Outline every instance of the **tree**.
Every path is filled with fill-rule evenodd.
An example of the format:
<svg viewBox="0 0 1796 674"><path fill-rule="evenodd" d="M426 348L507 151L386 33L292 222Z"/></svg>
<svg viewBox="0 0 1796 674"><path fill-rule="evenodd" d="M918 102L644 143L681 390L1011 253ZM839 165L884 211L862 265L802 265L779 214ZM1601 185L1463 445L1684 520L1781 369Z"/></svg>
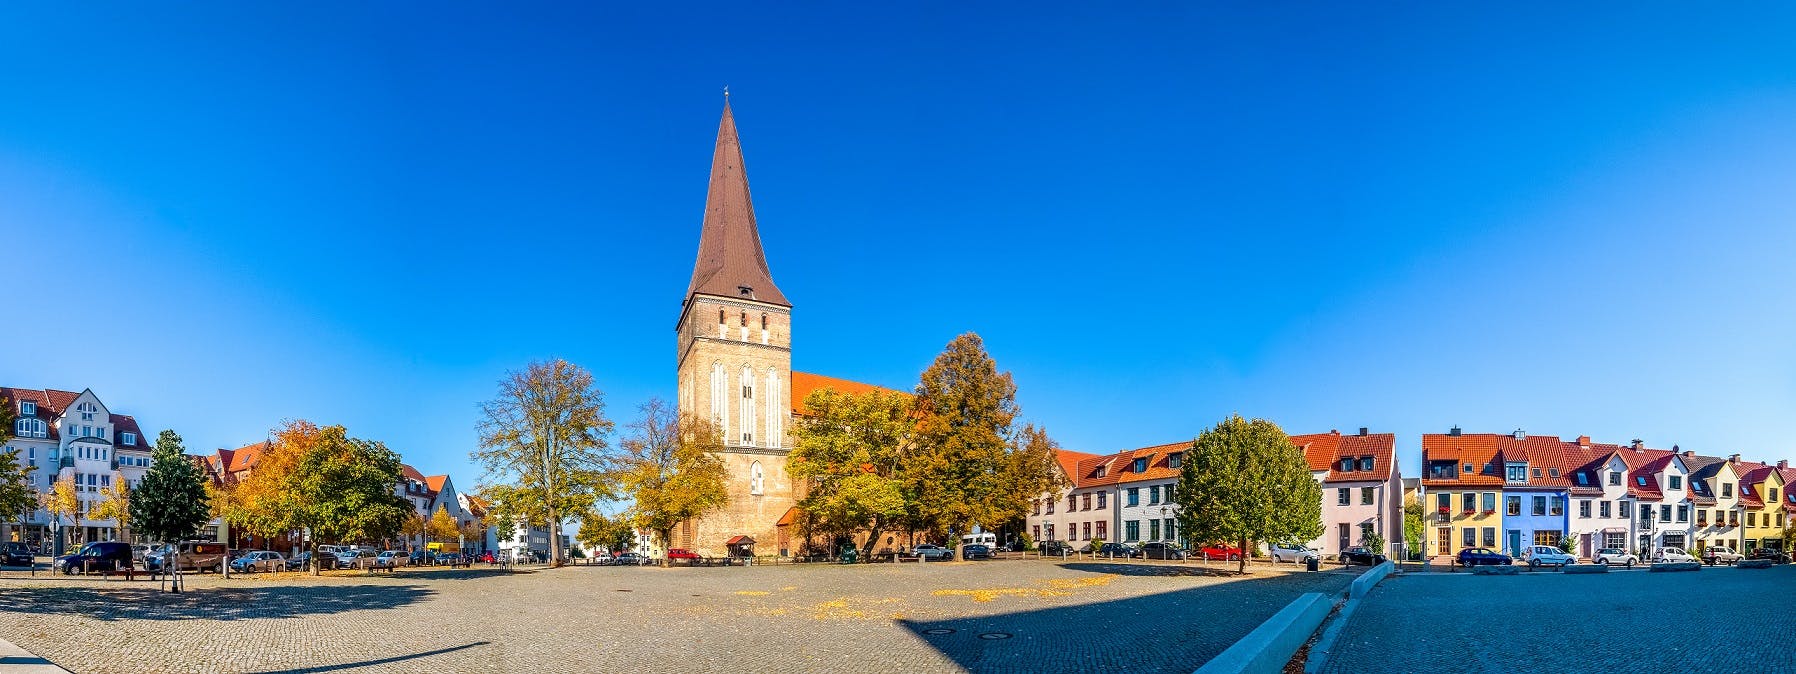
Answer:
<svg viewBox="0 0 1796 674"><path fill-rule="evenodd" d="M172 430L162 430L153 449L151 466L128 502L129 519L138 532L151 541L172 544L191 537L211 518L210 486L196 465L186 456L181 437ZM170 568L178 568L178 559L173 559ZM179 592L179 584L171 585L171 591Z"/></svg>
<svg viewBox="0 0 1796 674"><path fill-rule="evenodd" d="M582 514L580 528L576 539L585 547L615 552L628 549L635 543L635 535L633 530L623 518L612 518L596 510L590 510Z"/></svg>
<svg viewBox="0 0 1796 674"><path fill-rule="evenodd" d="M0 449L0 540L11 540L12 521L16 518L21 529L37 503L36 493L32 485L30 468L21 462L17 453ZM15 426L12 401L8 396L0 395L0 448L4 447L7 440L13 437Z"/></svg>
<svg viewBox="0 0 1796 674"><path fill-rule="evenodd" d="M487 524L481 519L471 519L459 524L457 528L458 535L464 548L472 542L477 542L481 550L485 552L484 539L484 534L487 529Z"/></svg>
<svg viewBox="0 0 1796 674"><path fill-rule="evenodd" d="M1561 537L1558 543L1558 547L1565 553L1570 554L1573 552L1576 546L1576 537L1569 535Z"/></svg>
<svg viewBox="0 0 1796 674"><path fill-rule="evenodd" d="M431 516L426 529L426 534L433 542L444 542L458 537L460 533L456 520L447 511L446 506L442 506Z"/></svg>
<svg viewBox="0 0 1796 674"><path fill-rule="evenodd" d="M811 518L810 529L833 538L867 530L868 536L861 557L869 562L880 533L905 518L911 509L904 486L903 459L914 423L909 398L899 393L875 391L863 394L847 394L824 388L811 392L803 402L812 415L796 420L793 430L794 448L786 469L806 487L806 496L797 503L801 512Z"/></svg>
<svg viewBox="0 0 1796 674"><path fill-rule="evenodd" d="M121 476L115 474L112 485L101 490L99 499L94 502L90 509L88 518L95 520L116 520L121 540L130 540L130 510L131 490Z"/></svg>
<svg viewBox="0 0 1796 674"><path fill-rule="evenodd" d="M400 534L406 538L408 546L412 545L412 540L421 540L428 534L429 522L422 514L412 511L401 523Z"/></svg>
<svg viewBox="0 0 1796 674"><path fill-rule="evenodd" d="M1407 556L1412 556L1421 554L1423 550L1423 538L1425 534L1425 509L1418 496L1411 495L1405 499L1403 510L1403 530Z"/></svg>
<svg viewBox="0 0 1796 674"><path fill-rule="evenodd" d="M79 511L78 488L72 475L67 475L55 481L49 490L40 494L40 507L47 511L55 523L60 523L77 515ZM79 543L80 539L77 532L72 542ZM58 526L59 532L72 527Z"/></svg>
<svg viewBox="0 0 1796 674"><path fill-rule="evenodd" d="M394 492L401 479L400 457L379 442L349 437L341 425L321 427L300 419L275 430L254 469L232 489L233 505L226 519L263 531L310 531L310 549L315 560L319 541L369 541L390 537L400 529L407 515L414 511L410 503Z"/></svg>
<svg viewBox="0 0 1796 674"><path fill-rule="evenodd" d="M631 525L654 532L664 547L670 543L673 527L728 504L724 464L715 452L721 446L716 432L710 424L687 415L683 416L660 399L652 399L640 407L642 417L631 425L634 435L623 443L625 454L619 461L621 483L634 502L627 513Z"/></svg>
<svg viewBox="0 0 1796 674"><path fill-rule="evenodd" d="M1321 493L1302 452L1275 423L1258 419L1250 421L1233 414L1197 437L1184 456L1176 496L1181 530L1195 541L1233 541L1245 552L1253 542L1267 540L1312 540L1321 536ZM1242 555L1238 572L1245 573L1246 554Z"/></svg>
<svg viewBox="0 0 1796 674"><path fill-rule="evenodd" d="M603 394L594 384L592 374L580 367L559 359L547 362L531 362L523 372L509 372L499 383L499 395L481 405L483 419L478 423L479 447L470 457L484 468L488 476L505 480L521 491L535 493L522 499L549 528L552 564L561 564L561 525L564 514L582 512L598 500L611 498L615 490L605 438L613 429L613 423L605 417Z"/></svg>
<svg viewBox="0 0 1796 674"><path fill-rule="evenodd" d="M1383 536L1374 531L1369 531L1362 537L1361 544L1374 554L1384 554L1386 542Z"/></svg>
<svg viewBox="0 0 1796 674"><path fill-rule="evenodd" d="M975 333L957 336L922 375L914 393L917 422L914 434L916 450L907 458L906 487L913 495L918 523L958 537L976 524L992 528L1020 516L1028 499L1040 492L1025 493L1034 480L1018 478L1019 459L1011 456L1018 446L1010 433L1019 409L1015 401L1016 387L1009 372L999 372ZM1051 457L1053 448L1032 438L1023 441Z"/></svg>

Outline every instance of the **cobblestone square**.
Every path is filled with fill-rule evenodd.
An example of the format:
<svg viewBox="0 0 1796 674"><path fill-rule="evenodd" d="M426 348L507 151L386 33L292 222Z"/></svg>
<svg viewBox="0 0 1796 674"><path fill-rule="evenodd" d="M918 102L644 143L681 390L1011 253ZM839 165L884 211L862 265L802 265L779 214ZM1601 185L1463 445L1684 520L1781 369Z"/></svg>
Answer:
<svg viewBox="0 0 1796 674"><path fill-rule="evenodd" d="M1212 576L1195 564L1000 561L916 565L819 565L706 568L577 567L526 572L431 571L372 577L198 578L185 596L162 595L152 582L0 578L0 636L73 672L559 671L732 671L829 672L863 668L910 672L1044 672L1071 671L1190 672L1304 591L1342 591L1353 572L1292 573L1257 566L1248 577Z"/></svg>
<svg viewBox="0 0 1796 674"><path fill-rule="evenodd" d="M1796 566L1785 565L1769 569L1705 568L1698 572L1650 573L1642 569L1585 575L1544 572L1505 576L1475 576L1466 572L1393 575L1369 593L1344 628L1323 672L1484 672L1561 671L1573 662L1579 671L1630 672L1796 672L1796 655L1781 637L1796 627L1796 615L1772 601L1759 602L1752 598L1781 596L1796 580Z"/></svg>

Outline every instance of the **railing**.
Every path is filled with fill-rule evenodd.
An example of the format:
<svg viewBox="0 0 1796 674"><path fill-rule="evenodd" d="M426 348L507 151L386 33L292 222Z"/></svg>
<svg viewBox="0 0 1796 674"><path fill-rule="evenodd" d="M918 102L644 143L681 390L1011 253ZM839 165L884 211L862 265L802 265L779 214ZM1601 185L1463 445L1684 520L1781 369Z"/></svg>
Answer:
<svg viewBox="0 0 1796 674"><path fill-rule="evenodd" d="M58 468L73 468L75 464L75 458L71 456L64 456L59 459Z"/></svg>

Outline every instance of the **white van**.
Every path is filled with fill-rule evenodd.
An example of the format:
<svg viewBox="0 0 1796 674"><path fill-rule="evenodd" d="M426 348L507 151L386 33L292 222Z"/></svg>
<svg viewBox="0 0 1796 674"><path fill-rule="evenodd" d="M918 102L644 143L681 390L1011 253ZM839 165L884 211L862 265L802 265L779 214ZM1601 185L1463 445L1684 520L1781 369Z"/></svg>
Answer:
<svg viewBox="0 0 1796 674"><path fill-rule="evenodd" d="M987 532L988 533L970 534L962 536L964 545L985 545L995 549L997 544L997 538L995 534Z"/></svg>

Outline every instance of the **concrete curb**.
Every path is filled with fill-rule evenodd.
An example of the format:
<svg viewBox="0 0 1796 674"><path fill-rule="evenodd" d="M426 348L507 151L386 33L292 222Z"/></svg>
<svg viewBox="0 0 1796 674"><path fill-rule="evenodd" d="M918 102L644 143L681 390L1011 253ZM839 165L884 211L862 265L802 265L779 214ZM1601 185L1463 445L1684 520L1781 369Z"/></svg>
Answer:
<svg viewBox="0 0 1796 674"><path fill-rule="evenodd" d="M1280 674L1288 662L1307 641L1334 607L1323 593L1304 593L1223 652L1196 670L1196 674Z"/></svg>
<svg viewBox="0 0 1796 674"><path fill-rule="evenodd" d="M1700 571L1702 567L1701 563L1693 562L1678 562L1674 563L1654 563L1649 569L1650 572Z"/></svg>
<svg viewBox="0 0 1796 674"><path fill-rule="evenodd" d="M0 639L0 671L9 674L70 674L68 671L7 641Z"/></svg>
<svg viewBox="0 0 1796 674"><path fill-rule="evenodd" d="M1738 562L1735 567L1745 569L1767 569L1773 566L1772 560L1766 559L1752 559Z"/></svg>
<svg viewBox="0 0 1796 674"><path fill-rule="evenodd" d="M1608 565L1601 564L1574 564L1563 567L1563 572L1567 574L1589 574L1606 573L1610 571Z"/></svg>
<svg viewBox="0 0 1796 674"><path fill-rule="evenodd" d="M1518 575L1520 571L1520 567L1515 566L1493 565L1479 565L1472 568L1473 575Z"/></svg>
<svg viewBox="0 0 1796 674"><path fill-rule="evenodd" d="M1326 663L1328 656L1344 627L1360 603L1360 599L1396 569L1395 565L1388 561L1363 574L1350 584L1347 593L1348 599L1328 621L1316 643L1311 646L1304 667L1305 674L1317 674Z"/></svg>

